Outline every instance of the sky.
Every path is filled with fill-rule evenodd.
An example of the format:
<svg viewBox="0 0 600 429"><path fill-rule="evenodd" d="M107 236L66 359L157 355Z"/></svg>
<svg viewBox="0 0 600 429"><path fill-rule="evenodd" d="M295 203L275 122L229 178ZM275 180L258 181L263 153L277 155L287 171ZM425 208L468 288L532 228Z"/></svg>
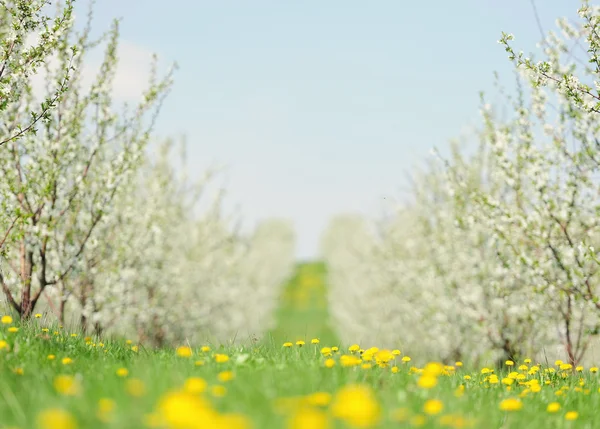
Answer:
<svg viewBox="0 0 600 429"><path fill-rule="evenodd" d="M234 1L176 0L98 0L94 8L93 32L107 31L113 18L122 18L121 29L120 65L116 80L116 90L122 100L136 99L144 88L151 53L158 53L163 71L175 60L179 66L172 91L164 105L156 129L158 137L186 135L188 163L198 178L213 164L226 165L218 186L227 186L227 209L238 208L247 228L264 218L277 217L291 220L295 226L298 260L318 258L321 235L333 215L357 212L373 218L381 215L387 202L401 198L408 171L425 160L434 146L443 150L451 140L479 121L479 91L493 92L493 71L497 71L508 88L514 83L512 66L498 41L502 31L515 34L514 46L526 52L536 52L540 34L530 0L380 0L375 1L344 0L312 1L270 0ZM543 29L555 29L555 19L563 16L576 17L579 0L537 0L537 9ZM77 0L76 15L83 22L88 4L87 0ZM100 60L100 51L91 61Z"/></svg>

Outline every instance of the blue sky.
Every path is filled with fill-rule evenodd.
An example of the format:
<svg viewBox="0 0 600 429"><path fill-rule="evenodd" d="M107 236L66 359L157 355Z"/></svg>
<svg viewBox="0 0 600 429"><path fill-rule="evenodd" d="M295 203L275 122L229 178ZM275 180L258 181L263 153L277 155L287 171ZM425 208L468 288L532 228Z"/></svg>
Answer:
<svg viewBox="0 0 600 429"><path fill-rule="evenodd" d="M534 51L540 35L529 0L339 1L293 1L289 0L215 1L99 0L95 8L94 30L107 29L113 17L122 17L123 64L119 88L134 88L143 82L149 52L157 52L165 68L172 60L180 63L174 88L165 104L157 128L161 136L186 134L188 141L188 162L199 174L215 162L228 166L223 176L228 190L228 208L238 204L248 227L261 218L281 217L293 220L297 236L297 255L301 260L317 256L321 233L333 215L354 211L373 216L381 215L384 202L400 196L410 167L421 162L435 145L443 149L448 140L478 121L479 91L493 91L493 71L498 71L507 85L513 84L512 67L498 41L502 30L515 33L515 45L527 52ZM579 1L537 0L538 11L545 30L552 29L557 16L575 16ZM83 19L87 1L78 0L78 16Z"/></svg>

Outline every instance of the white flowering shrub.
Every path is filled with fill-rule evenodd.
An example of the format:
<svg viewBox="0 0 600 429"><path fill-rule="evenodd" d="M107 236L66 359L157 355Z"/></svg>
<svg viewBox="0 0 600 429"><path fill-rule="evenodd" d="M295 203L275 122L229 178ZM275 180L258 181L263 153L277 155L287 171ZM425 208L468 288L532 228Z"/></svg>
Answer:
<svg viewBox="0 0 600 429"><path fill-rule="evenodd" d="M186 166L174 163L172 140L159 145L156 157L149 149L155 119L172 83L173 68L159 79L156 57L151 64L150 81L139 102L118 110L112 98L116 68L119 32L118 22L97 40L90 39L91 16L81 32L75 32L69 4L58 13L66 18L53 28L52 58L37 75L33 66L11 75L11 103L0 109L0 123L10 137L0 151L0 191L2 238L0 283L6 303L25 321L36 311L52 312L62 323L76 323L86 332L136 336L142 341L156 345L186 341L247 339L249 335L260 335L271 325L273 309L281 286L293 267L294 233L285 221L265 221L251 235L239 233L221 207L224 192L220 191L211 202L204 198L214 172L209 172L197 182L191 181ZM60 93L45 111L36 132L21 132L17 125L23 123L40 98L52 98L59 87ZM91 87L81 73L88 52L104 43L104 60ZM33 78L45 78L45 94L36 93ZM21 35L14 45L21 47ZM13 10L5 7L1 14ZM69 88L62 86L66 78Z"/></svg>
<svg viewBox="0 0 600 429"><path fill-rule="evenodd" d="M482 111L484 120L476 153L467 157L455 148L442 169L439 163L415 180L412 203L404 205L390 222L373 222L381 232L362 239L365 229L337 224L326 236L325 256L330 266L332 312L339 321L345 339L364 333L366 324L377 335L412 349L428 349L428 356L436 355L442 359L511 358L536 351L542 354L560 344L563 355L573 364L581 361L598 330L600 304L598 279L599 195L598 168L600 161L599 124L600 74L600 8L584 2L579 12L582 21L578 26L563 19L557 21L561 36L551 32L540 45L545 59L537 62L513 50L511 35L503 34L501 41L518 71L517 97L506 96L513 115L500 120L491 105L485 103ZM370 311L373 319L365 320L358 313ZM397 313L386 311L387 305L394 305Z"/></svg>
<svg viewBox="0 0 600 429"><path fill-rule="evenodd" d="M63 287L73 272L85 270L85 254L93 248L101 237L97 234L99 225L110 220L115 208L114 201L122 186L131 179L145 150L160 102L171 84L171 74L156 82L154 73L142 100L133 111L115 112L111 97L112 82L117 61L118 23L105 36L108 40L104 61L90 90L83 91L81 81L81 66L87 52L96 42L89 39L89 25L79 34L75 34L72 20L58 36L56 55L58 66L46 68L47 91L53 93L64 77L64 70L73 67L68 90L57 99L55 108L46 113L43 125L34 133L27 133L9 142L0 152L0 199L3 205L3 215L12 220L7 234L13 245L5 247L3 254L4 269L0 280L6 298L15 311L24 319L29 318L47 286ZM30 77L21 82L21 94L13 109L5 110L0 122L6 124L21 123L37 102ZM69 43L74 40L78 49L72 50Z"/></svg>
<svg viewBox="0 0 600 429"><path fill-rule="evenodd" d="M53 21L44 13L50 4L50 0L1 0L0 5L0 112L4 114L0 126L0 147L28 133L34 133L41 122L48 121L50 112L67 89L70 76L75 67L70 61L77 52L76 45L61 47L67 56L49 93L40 105L36 106L22 104L22 98L30 94L28 83L30 77L36 73L39 68L45 65L49 56L55 52L64 40L64 33L72 26L72 0L67 0L64 6L59 8ZM37 36L33 44L27 44L29 36Z"/></svg>

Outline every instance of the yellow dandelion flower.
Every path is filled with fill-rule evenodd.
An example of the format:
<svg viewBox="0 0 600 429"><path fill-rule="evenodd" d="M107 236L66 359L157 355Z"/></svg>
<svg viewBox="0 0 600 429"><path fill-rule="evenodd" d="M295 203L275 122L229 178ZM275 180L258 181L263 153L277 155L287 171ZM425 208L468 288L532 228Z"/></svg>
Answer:
<svg viewBox="0 0 600 429"><path fill-rule="evenodd" d="M73 416L68 412L64 410L60 409L47 409L38 414L37 419L38 427L41 429L77 429L77 422Z"/></svg>
<svg viewBox="0 0 600 429"><path fill-rule="evenodd" d="M48 360L53 360L57 357L53 354L49 354L47 357Z"/></svg>
<svg viewBox="0 0 600 429"><path fill-rule="evenodd" d="M552 402L547 405L547 412L551 413L555 413L559 411L561 407L560 403L556 402Z"/></svg>
<svg viewBox="0 0 600 429"><path fill-rule="evenodd" d="M597 373L598 371L598 367L592 367L588 370L592 373Z"/></svg>
<svg viewBox="0 0 600 429"><path fill-rule="evenodd" d="M73 361L71 358L67 357L66 357L61 360L61 361L63 365L68 365L73 363Z"/></svg>
<svg viewBox="0 0 600 429"><path fill-rule="evenodd" d="M283 345L284 348L289 348L293 346L293 343L289 342L285 342Z"/></svg>
<svg viewBox="0 0 600 429"><path fill-rule="evenodd" d="M353 427L364 428L370 427L375 425L379 422L381 415L381 409L370 387L364 385L350 384L339 389L334 398L330 408L332 415Z"/></svg>
<svg viewBox="0 0 600 429"><path fill-rule="evenodd" d="M12 326L7 329L7 331L10 333L16 333L20 330L18 329L20 328Z"/></svg>
<svg viewBox="0 0 600 429"><path fill-rule="evenodd" d="M36 313L34 317L37 318L41 318L42 316L42 314L38 313Z"/></svg>
<svg viewBox="0 0 600 429"><path fill-rule="evenodd" d="M305 345L305 342L301 340L297 340L299 341L296 341L296 345L299 347L301 347Z"/></svg>
<svg viewBox="0 0 600 429"><path fill-rule="evenodd" d="M324 407L329 405L332 399L332 395L327 392L316 392L311 394L306 397L306 401L309 405L314 406L319 406Z"/></svg>
<svg viewBox="0 0 600 429"><path fill-rule="evenodd" d="M426 389L430 389L436 386L438 382L437 377L433 375L429 374L424 374L419 377L417 384L420 388Z"/></svg>
<svg viewBox="0 0 600 429"><path fill-rule="evenodd" d="M186 346L179 346L176 350L177 357L178 356L184 358L188 358L192 356L192 350L190 347Z"/></svg>
<svg viewBox="0 0 600 429"><path fill-rule="evenodd" d="M403 356L401 360L406 363L411 361L411 358L408 356Z"/></svg>
<svg viewBox="0 0 600 429"><path fill-rule="evenodd" d="M111 421L113 417L113 413L116 407L116 403L113 399L107 398L101 398L98 402L97 415L98 419L103 422L107 423Z"/></svg>
<svg viewBox="0 0 600 429"><path fill-rule="evenodd" d="M320 351L320 352L323 356L327 357L332 355L332 351L331 348L327 347L323 347Z"/></svg>
<svg viewBox="0 0 600 429"><path fill-rule="evenodd" d="M569 421L572 421L577 419L579 415L580 414L576 411L570 411L565 414L565 419Z"/></svg>
<svg viewBox="0 0 600 429"><path fill-rule="evenodd" d="M457 361L456 363L455 361L455 366L457 367L461 367L463 366L463 362L459 361Z"/></svg>
<svg viewBox="0 0 600 429"><path fill-rule="evenodd" d="M430 399L425 402L425 403L423 407L423 411L425 414L432 415L436 415L442 412L444 406L442 401L435 399Z"/></svg>
<svg viewBox="0 0 600 429"><path fill-rule="evenodd" d="M317 338L313 338L312 340L311 338L311 344L319 344L320 342L321 341Z"/></svg>
<svg viewBox="0 0 600 429"><path fill-rule="evenodd" d="M57 393L67 396L73 396L78 395L81 391L81 387L79 383L73 376L69 375L59 375L54 378L53 385Z"/></svg>
<svg viewBox="0 0 600 429"><path fill-rule="evenodd" d="M507 360L505 363L506 366L514 366L514 361L510 360Z"/></svg>
<svg viewBox="0 0 600 429"><path fill-rule="evenodd" d="M0 322L3 324L11 324L13 323L13 319L12 317L8 315L5 315L0 318Z"/></svg>
<svg viewBox="0 0 600 429"><path fill-rule="evenodd" d="M328 415L323 411L308 407L302 407L294 412L290 417L287 424L289 429L329 429L331 425Z"/></svg>
<svg viewBox="0 0 600 429"><path fill-rule="evenodd" d="M353 344L355 345L352 345L348 348L349 352L354 353L359 351L360 350L360 346L357 344Z"/></svg>
<svg viewBox="0 0 600 429"><path fill-rule="evenodd" d="M397 349L393 349L395 350L392 350L392 354L396 356L397 356L401 355L401 351Z"/></svg>
<svg viewBox="0 0 600 429"><path fill-rule="evenodd" d="M144 383L141 379L135 378L130 378L126 381L125 386L126 392L130 395L134 397L139 397L144 396L146 392L146 388Z"/></svg>
<svg viewBox="0 0 600 429"><path fill-rule="evenodd" d="M10 350L10 347L8 343L4 340L0 340L0 350L6 350L6 351Z"/></svg>
<svg viewBox="0 0 600 429"><path fill-rule="evenodd" d="M201 347L201 351L204 353L210 352L211 348L209 347L211 346L205 345Z"/></svg>
<svg viewBox="0 0 600 429"><path fill-rule="evenodd" d="M226 395L227 391L227 390L224 386L220 385L215 385L211 387L211 394L215 397L222 397Z"/></svg>
<svg viewBox="0 0 600 429"><path fill-rule="evenodd" d="M191 394L198 394L203 393L206 389L208 385L206 381L199 377L190 377L185 381L184 386L184 391Z"/></svg>
<svg viewBox="0 0 600 429"><path fill-rule="evenodd" d="M229 356L225 354L215 354L214 358L217 363L225 363L229 361Z"/></svg>
<svg viewBox="0 0 600 429"><path fill-rule="evenodd" d="M499 406L502 411L517 411L521 409L523 405L520 399L516 398L508 398L501 401Z"/></svg>
<svg viewBox="0 0 600 429"><path fill-rule="evenodd" d="M335 365L335 360L331 358L329 358L325 360L324 364L326 368L333 368Z"/></svg>
<svg viewBox="0 0 600 429"><path fill-rule="evenodd" d="M127 368L118 368L116 371L116 375L123 378L128 376L129 374L129 372Z"/></svg>
<svg viewBox="0 0 600 429"><path fill-rule="evenodd" d="M218 377L219 381L224 382L230 381L234 379L235 377L234 373L231 371L223 371L218 374Z"/></svg>
<svg viewBox="0 0 600 429"><path fill-rule="evenodd" d="M339 350L340 349L336 346L332 346L332 348L331 346L332 352L337 353Z"/></svg>
<svg viewBox="0 0 600 429"><path fill-rule="evenodd" d="M362 361L359 357L352 355L343 355L341 356L340 357L340 364L344 367L350 367L359 365Z"/></svg>

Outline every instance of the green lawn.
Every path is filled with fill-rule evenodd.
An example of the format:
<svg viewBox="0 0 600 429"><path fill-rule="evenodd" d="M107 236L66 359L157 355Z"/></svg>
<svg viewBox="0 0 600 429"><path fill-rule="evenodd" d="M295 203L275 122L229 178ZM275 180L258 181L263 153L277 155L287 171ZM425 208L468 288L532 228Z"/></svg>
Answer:
<svg viewBox="0 0 600 429"><path fill-rule="evenodd" d="M278 326L263 343L227 348L210 345L210 349L170 349L149 351L132 343L86 338L53 325L42 317L20 327L16 322L0 324L0 428L159 428L290 428L294 429L419 427L428 428L597 428L600 420L600 395L597 373L588 368L578 372L559 366L535 369L535 362L519 369L520 363L500 370L497 377L478 368L447 367L412 361L391 351L365 350L351 353L346 346L337 351L322 348L338 345L328 321L325 295L324 268L323 264L302 264L285 289L278 317ZM310 344L313 338L319 338L320 344ZM10 327L18 327L18 332L9 332ZM298 339L306 343L301 346L295 344ZM292 341L290 348L282 345Z"/></svg>

